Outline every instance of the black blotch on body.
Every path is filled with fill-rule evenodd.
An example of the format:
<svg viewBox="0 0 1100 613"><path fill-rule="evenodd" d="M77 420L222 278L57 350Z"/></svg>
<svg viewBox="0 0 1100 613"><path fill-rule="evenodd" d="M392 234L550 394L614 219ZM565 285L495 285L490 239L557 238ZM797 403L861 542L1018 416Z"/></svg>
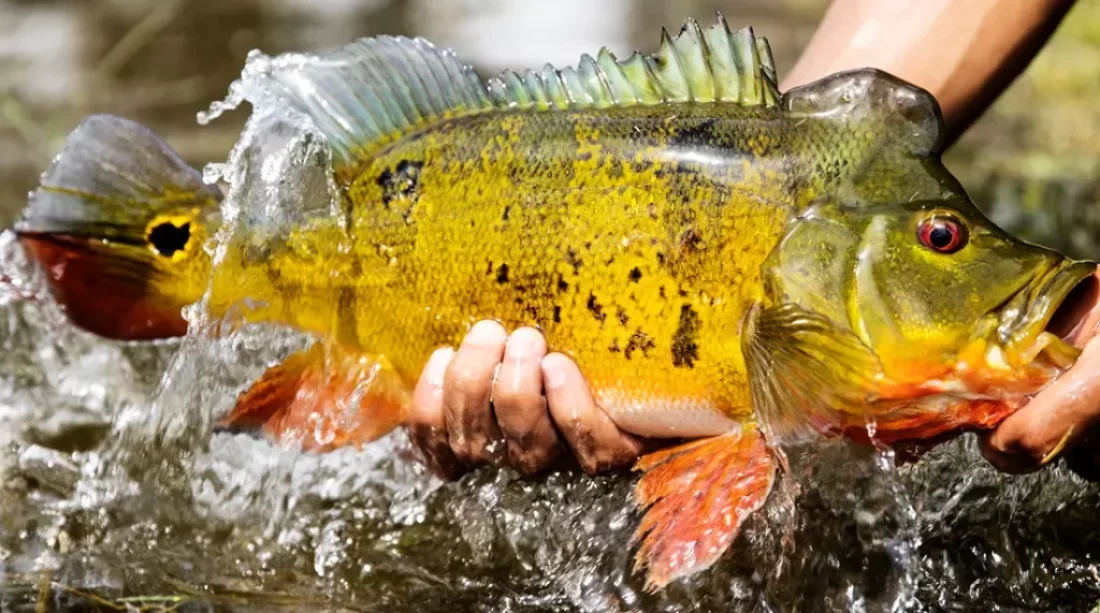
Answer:
<svg viewBox="0 0 1100 613"><path fill-rule="evenodd" d="M500 284L506 284L509 279L508 273L510 269L506 263L502 263L497 270L496 277L496 281Z"/></svg>
<svg viewBox="0 0 1100 613"><path fill-rule="evenodd" d="M626 359L631 359L633 354L637 351L641 350L644 356L648 357L648 351L652 349L656 346L654 341L640 329L639 329L631 335L623 352Z"/></svg>
<svg viewBox="0 0 1100 613"><path fill-rule="evenodd" d="M582 259L581 261L576 250L572 248L568 248L566 255L566 259L567 263L571 265L575 273L577 273L581 267L582 263Z"/></svg>
<svg viewBox="0 0 1100 613"><path fill-rule="evenodd" d="M603 311L603 307L598 302L594 294L590 294L586 305L588 309L596 319L602 323L606 320L606 315Z"/></svg>
<svg viewBox="0 0 1100 613"><path fill-rule="evenodd" d="M556 304L553 308L553 319L554 323L561 323L561 307Z"/></svg>
<svg viewBox="0 0 1100 613"><path fill-rule="evenodd" d="M559 277L557 281L557 289L559 293L565 293L569 288L569 284L563 279Z"/></svg>
<svg viewBox="0 0 1100 613"><path fill-rule="evenodd" d="M621 324L625 326L629 321L629 317L625 311L620 307L617 311L617 316L618 320Z"/></svg>
<svg viewBox="0 0 1100 613"><path fill-rule="evenodd" d="M707 118L693 125L686 126L672 135L669 140L669 145L673 147L694 148L704 148L714 146L717 139L713 129L718 118Z"/></svg>
<svg viewBox="0 0 1100 613"><path fill-rule="evenodd" d="M510 217L511 205L506 205L504 209L502 217L502 221L508 221Z"/></svg>
<svg viewBox="0 0 1100 613"><path fill-rule="evenodd" d="M397 200L410 200L409 205L402 213L407 221L418 198L419 177L424 163L419 161L401 160L393 170L387 169L378 177L377 183L382 189L382 198L384 206L388 211Z"/></svg>
<svg viewBox="0 0 1100 613"><path fill-rule="evenodd" d="M617 339L612 341L612 344L608 348L609 351L613 353L618 353L623 350L619 347L618 341Z"/></svg>
<svg viewBox="0 0 1100 613"><path fill-rule="evenodd" d="M690 304L684 304L681 308L678 326L673 338L671 345L674 367L680 367L693 368L698 356L697 334L699 330L699 316Z"/></svg>
<svg viewBox="0 0 1100 613"><path fill-rule="evenodd" d="M148 235L148 240L154 249L161 255L171 257L175 252L185 249L190 239L190 223L184 223L178 226L170 222L164 222L153 227Z"/></svg>
<svg viewBox="0 0 1100 613"><path fill-rule="evenodd" d="M633 267L629 273L628 276L631 281L636 283L639 282L642 276L642 273L638 267Z"/></svg>
<svg viewBox="0 0 1100 613"><path fill-rule="evenodd" d="M681 252L695 252L699 250L702 245L703 241L701 234L693 227L688 227L680 235L678 243Z"/></svg>

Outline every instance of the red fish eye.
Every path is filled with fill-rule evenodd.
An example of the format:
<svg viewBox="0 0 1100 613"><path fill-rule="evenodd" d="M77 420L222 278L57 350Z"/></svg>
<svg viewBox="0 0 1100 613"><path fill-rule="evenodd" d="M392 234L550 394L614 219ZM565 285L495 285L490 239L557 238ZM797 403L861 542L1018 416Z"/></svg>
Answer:
<svg viewBox="0 0 1100 613"><path fill-rule="evenodd" d="M964 225L952 217L941 215L934 215L922 221L918 230L918 237L923 246L937 252L944 253L954 253L964 246L967 238Z"/></svg>

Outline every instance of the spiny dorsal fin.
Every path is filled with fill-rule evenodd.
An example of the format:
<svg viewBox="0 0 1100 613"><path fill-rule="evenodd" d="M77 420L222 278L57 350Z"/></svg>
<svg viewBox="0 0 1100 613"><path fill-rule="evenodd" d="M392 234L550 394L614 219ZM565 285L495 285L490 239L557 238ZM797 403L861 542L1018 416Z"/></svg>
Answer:
<svg viewBox="0 0 1100 613"><path fill-rule="evenodd" d="M692 102L724 102L750 106L775 106L779 100L772 57L766 40L755 38L750 27L732 34L720 14L717 24L704 31L690 19L674 40L664 31L659 52L649 56L638 53L621 62L605 47L595 60L586 54L577 66L559 70L549 65L539 72L516 73L509 70L485 83L451 51L437 48L424 39L385 36L358 40L324 57L293 56L265 62L257 73L246 70L245 79L258 79L311 118L330 143L335 167L353 165L379 146L435 119L495 109L543 110Z"/></svg>
<svg viewBox="0 0 1100 613"><path fill-rule="evenodd" d="M674 40L663 29L660 51L650 56L637 52L621 62L605 46L595 59L585 54L577 67L557 69L549 64L540 71L526 71L522 76L511 70L489 80L489 92L497 106L527 109L605 107L619 105L722 101L749 106L775 106L780 98L770 46L764 38L757 39L749 27L732 34L720 14L717 23L704 31L690 18Z"/></svg>

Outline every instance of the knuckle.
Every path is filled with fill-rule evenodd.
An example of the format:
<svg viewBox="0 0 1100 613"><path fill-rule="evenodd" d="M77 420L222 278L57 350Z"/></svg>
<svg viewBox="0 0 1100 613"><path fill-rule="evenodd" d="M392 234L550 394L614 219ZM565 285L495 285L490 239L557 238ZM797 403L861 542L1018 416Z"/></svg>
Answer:
<svg viewBox="0 0 1100 613"><path fill-rule="evenodd" d="M453 392L465 394L473 394L486 387L491 383L492 372L474 365L456 362L449 370L445 378L445 388L449 388Z"/></svg>
<svg viewBox="0 0 1100 613"><path fill-rule="evenodd" d="M545 400L542 395L521 385L513 384L499 385L494 394L493 402L497 409L506 413L511 412L534 413L540 411L545 411Z"/></svg>

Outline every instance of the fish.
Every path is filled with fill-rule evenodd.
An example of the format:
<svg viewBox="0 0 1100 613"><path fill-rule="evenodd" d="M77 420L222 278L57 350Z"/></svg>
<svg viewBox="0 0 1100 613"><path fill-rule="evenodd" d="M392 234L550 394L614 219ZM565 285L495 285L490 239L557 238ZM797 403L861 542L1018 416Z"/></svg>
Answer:
<svg viewBox="0 0 1100 613"><path fill-rule="evenodd" d="M495 319L508 327L537 326L551 348L575 359L599 405L623 431L673 442L637 460L634 500L642 514L634 539L636 569L651 592L708 568L730 549L745 520L764 505L784 466L783 447L840 437L894 447L993 427L1071 366L1080 352L1070 342L1097 296L1096 266L1014 238L985 217L941 161L944 119L931 93L871 67L844 72L780 93L769 45L749 28L732 31L721 15L707 30L689 19L675 38L663 30L659 50L621 60L606 48L570 67L506 72L485 80L455 54L423 39L385 36L361 39L328 54L268 64L254 74L271 103L297 114L322 141L334 191L332 210L302 213L272 202L222 241L222 195L148 129L120 117L91 116L76 128L42 179L16 229L21 243L46 272L52 294L76 325L111 339L139 340L187 334L182 309L201 300L214 319L235 313L246 322L285 326L310 334L316 342L269 369L241 394L223 425L254 430L316 452L372 441L402 425L418 374L434 348L458 343L476 320Z"/></svg>

